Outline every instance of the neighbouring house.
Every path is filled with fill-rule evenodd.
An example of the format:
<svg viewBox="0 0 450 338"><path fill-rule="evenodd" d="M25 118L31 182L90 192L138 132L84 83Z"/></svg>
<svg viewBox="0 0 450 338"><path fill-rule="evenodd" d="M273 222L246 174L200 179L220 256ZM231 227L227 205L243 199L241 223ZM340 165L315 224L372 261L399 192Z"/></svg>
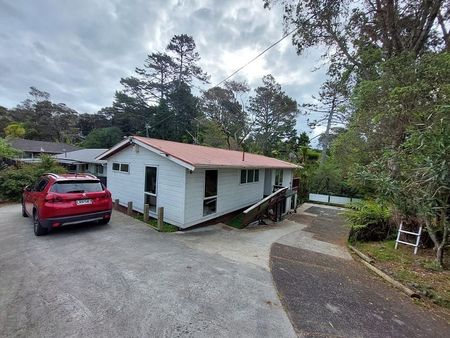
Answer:
<svg viewBox="0 0 450 338"><path fill-rule="evenodd" d="M107 161L108 188L112 193L114 199L119 199L122 206L133 201L133 209L143 213L144 204L150 204L150 216L156 217L158 207L164 207L164 221L184 229L246 207L259 201L279 187L292 187L293 173L297 165L265 156L242 152L135 136L127 138L96 158ZM290 209L292 196L288 198L285 209Z"/></svg>
<svg viewBox="0 0 450 338"><path fill-rule="evenodd" d="M69 172L74 173L90 173L96 175L106 186L107 182L107 161L103 160L97 160L96 157L108 150L106 149L80 149L56 155L54 157L62 166L66 167Z"/></svg>
<svg viewBox="0 0 450 338"><path fill-rule="evenodd" d="M21 151L21 153L15 160L26 162L34 162L39 161L39 157L41 154L54 155L81 149L77 147L69 144L54 142L32 140L17 138L11 138L6 141L14 148Z"/></svg>

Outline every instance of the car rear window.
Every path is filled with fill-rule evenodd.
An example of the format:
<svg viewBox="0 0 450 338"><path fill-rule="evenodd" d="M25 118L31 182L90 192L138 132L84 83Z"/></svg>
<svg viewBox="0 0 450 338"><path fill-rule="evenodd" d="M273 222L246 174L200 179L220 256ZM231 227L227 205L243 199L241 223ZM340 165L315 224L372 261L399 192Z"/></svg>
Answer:
<svg viewBox="0 0 450 338"><path fill-rule="evenodd" d="M99 192L103 191L103 187L100 181L85 181L77 180L75 181L65 181L57 182L51 187L50 191L58 193L78 193L95 192Z"/></svg>

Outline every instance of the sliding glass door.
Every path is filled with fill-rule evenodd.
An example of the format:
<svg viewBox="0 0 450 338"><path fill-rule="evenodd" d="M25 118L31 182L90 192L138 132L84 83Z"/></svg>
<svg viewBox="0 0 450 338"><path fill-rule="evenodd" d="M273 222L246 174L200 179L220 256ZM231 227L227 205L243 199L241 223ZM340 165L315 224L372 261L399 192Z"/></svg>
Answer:
<svg viewBox="0 0 450 338"><path fill-rule="evenodd" d="M144 202L145 204L149 204L149 208L151 212L155 212L156 214L157 202L157 167L153 167L147 166L145 169L145 183L144 198Z"/></svg>

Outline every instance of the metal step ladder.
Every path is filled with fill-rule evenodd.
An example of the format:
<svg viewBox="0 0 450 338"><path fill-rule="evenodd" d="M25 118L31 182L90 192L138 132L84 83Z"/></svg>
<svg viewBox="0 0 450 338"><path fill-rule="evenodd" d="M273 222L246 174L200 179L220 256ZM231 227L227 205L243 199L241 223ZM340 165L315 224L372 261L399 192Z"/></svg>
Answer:
<svg viewBox="0 0 450 338"><path fill-rule="evenodd" d="M421 235L422 231L422 226L420 226L418 233L409 231L403 230L403 220L400 224L396 240L395 249L397 249L399 243L402 244L412 246L414 247L414 255L416 255L418 250ZM402 233L410 235L416 236L416 240L415 243L407 242L399 239Z"/></svg>

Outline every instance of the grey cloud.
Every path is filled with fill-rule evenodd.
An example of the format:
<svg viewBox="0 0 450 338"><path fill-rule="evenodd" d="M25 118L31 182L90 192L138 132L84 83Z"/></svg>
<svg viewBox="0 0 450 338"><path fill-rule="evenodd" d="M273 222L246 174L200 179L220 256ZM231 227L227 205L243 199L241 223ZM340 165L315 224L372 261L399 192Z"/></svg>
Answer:
<svg viewBox="0 0 450 338"><path fill-rule="evenodd" d="M12 107L24 99L30 85L48 91L56 102L63 102L81 112L94 112L103 107L111 104L115 90L120 89L119 78L132 74L135 67L142 65L148 53L163 49L174 34L187 33L195 37L204 68L212 75L211 82L216 83L228 75L227 71L238 68L248 60L243 57L227 61L227 68L217 63L224 55L248 48L255 55L282 35L282 14L280 9L264 10L262 0L244 1L239 0L221 1L207 0L185 1L159 1L137 0L133 1L105 0L54 1L48 0L33 1L17 0L13 2L0 0L0 101L0 105ZM320 58L320 51L311 51L307 56L297 56L293 47L289 45L286 49L275 47L264 55L265 66L281 83L285 91L300 103L316 92L324 78L323 71L310 73ZM249 82L252 87L259 86L262 74ZM302 130L306 128L303 119L299 117L298 126ZM236 79L248 80L243 73L237 75Z"/></svg>

